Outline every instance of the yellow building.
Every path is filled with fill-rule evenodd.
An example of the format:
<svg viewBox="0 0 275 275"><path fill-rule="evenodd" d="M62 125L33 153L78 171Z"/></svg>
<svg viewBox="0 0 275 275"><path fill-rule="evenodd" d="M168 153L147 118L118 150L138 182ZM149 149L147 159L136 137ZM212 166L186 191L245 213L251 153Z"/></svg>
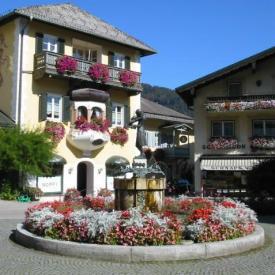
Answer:
<svg viewBox="0 0 275 275"><path fill-rule="evenodd" d="M106 119L111 121L110 133L114 128L126 126L130 119L140 107L140 93L142 89L140 81L141 75L140 58L155 53L154 49L92 15L70 4L38 6L14 10L0 18L0 109L18 125L24 128L44 127L49 121L64 125L65 133L64 138L57 144L53 174L49 177L29 178L30 185L41 187L46 196L56 197L61 195L69 188L75 187L83 193L95 194L100 188L106 187L106 164L111 159L121 158L130 163L139 153L135 146L136 138L136 129L127 129L128 142L123 146L111 142L109 134L105 131L97 131L96 127ZM83 131L84 119L90 128ZM75 121L80 117L81 121L76 125Z"/></svg>

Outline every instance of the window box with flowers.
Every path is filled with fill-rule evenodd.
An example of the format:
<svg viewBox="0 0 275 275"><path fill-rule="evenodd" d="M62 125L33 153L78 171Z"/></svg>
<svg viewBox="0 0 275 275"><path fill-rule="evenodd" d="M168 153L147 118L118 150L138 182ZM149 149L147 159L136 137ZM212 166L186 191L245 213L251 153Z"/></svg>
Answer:
<svg viewBox="0 0 275 275"><path fill-rule="evenodd" d="M89 69L88 74L92 80L97 81L102 83L106 83L109 79L109 71L108 66L103 64L97 63L92 65L91 65Z"/></svg>
<svg viewBox="0 0 275 275"><path fill-rule="evenodd" d="M252 149L269 150L274 150L275 148L275 137L259 137L255 136L250 138L250 146Z"/></svg>
<svg viewBox="0 0 275 275"><path fill-rule="evenodd" d="M85 151L90 151L98 149L102 147L110 140L110 136L108 130L110 123L107 119L98 118L92 119L89 123L84 117L79 117L75 122L73 127L70 132L67 138L72 145L80 150Z"/></svg>
<svg viewBox="0 0 275 275"><path fill-rule="evenodd" d="M58 73L62 74L66 73L70 74L74 74L76 72L77 68L77 62L73 57L67 56L62 56L56 60L56 68Z"/></svg>
<svg viewBox="0 0 275 275"><path fill-rule="evenodd" d="M215 150L219 150L224 149L222 150L231 149L235 149L239 147L238 140L232 137L211 137L207 145L207 149Z"/></svg>
<svg viewBox="0 0 275 275"><path fill-rule="evenodd" d="M132 87L136 85L138 81L138 74L135 72L127 70L124 70L120 72L119 76L119 80L122 84L123 86Z"/></svg>
<svg viewBox="0 0 275 275"><path fill-rule="evenodd" d="M46 121L46 123L45 127L44 132L48 134L52 142L57 146L64 137L65 133L65 129L63 124L60 122Z"/></svg>
<svg viewBox="0 0 275 275"><path fill-rule="evenodd" d="M128 141L128 136L127 129L120 127L115 127L112 131L110 135L111 135L111 140L114 144L118 144L122 146Z"/></svg>

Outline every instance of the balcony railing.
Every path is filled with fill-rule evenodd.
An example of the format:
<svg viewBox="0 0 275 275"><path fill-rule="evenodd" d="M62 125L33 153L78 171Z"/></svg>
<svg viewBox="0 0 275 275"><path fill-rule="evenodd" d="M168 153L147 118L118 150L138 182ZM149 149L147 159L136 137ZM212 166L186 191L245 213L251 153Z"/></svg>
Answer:
<svg viewBox="0 0 275 275"><path fill-rule="evenodd" d="M270 110L275 109L275 95L248 95L250 96L230 97L211 97L207 98L207 101L205 105L206 111L211 112L232 112L258 110Z"/></svg>
<svg viewBox="0 0 275 275"><path fill-rule="evenodd" d="M56 65L56 60L60 57L62 57L62 55L55 53L46 51L40 54L35 54L34 59L34 79L38 79L42 78L46 74L54 76L59 76L76 79L94 82L90 77L88 73L90 66L95 63L88 61L75 58L77 62L77 69L75 73L71 74L61 74L57 72ZM109 66L109 79L106 83L107 85L111 85L113 86L126 88L132 90L142 91L141 80L141 73L136 73L138 77L137 84L131 87L127 87L123 86L119 80L120 72L124 70L119 68Z"/></svg>

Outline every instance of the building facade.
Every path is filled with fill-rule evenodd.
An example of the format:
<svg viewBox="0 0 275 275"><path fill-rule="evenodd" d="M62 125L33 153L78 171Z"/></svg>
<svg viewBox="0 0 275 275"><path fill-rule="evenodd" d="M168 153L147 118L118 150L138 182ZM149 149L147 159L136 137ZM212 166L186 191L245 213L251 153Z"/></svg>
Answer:
<svg viewBox="0 0 275 275"><path fill-rule="evenodd" d="M271 48L248 58L184 85L176 89L178 93L188 104L194 108L194 117L195 149L194 155L195 171L195 187L197 192L204 190L206 194L222 193L229 195L246 192L246 173L261 162L275 157L275 48Z"/></svg>
<svg viewBox="0 0 275 275"><path fill-rule="evenodd" d="M107 184L106 173L106 164L110 158L121 158L130 164L139 151L135 148L136 136L136 129L127 129L128 140L124 147L111 141L110 135L104 127L106 119L110 121L109 133L115 128L122 128L126 126L136 110L140 109L141 75L140 57L156 53L152 48L94 16L70 4L38 6L14 10L0 18L0 110L13 120L22 128L64 127L66 135L58 142L53 163L53 174L46 177L33 178L29 179L31 185L41 188L46 196L60 196L69 188L76 188L83 193L95 194L100 188L105 188Z"/></svg>

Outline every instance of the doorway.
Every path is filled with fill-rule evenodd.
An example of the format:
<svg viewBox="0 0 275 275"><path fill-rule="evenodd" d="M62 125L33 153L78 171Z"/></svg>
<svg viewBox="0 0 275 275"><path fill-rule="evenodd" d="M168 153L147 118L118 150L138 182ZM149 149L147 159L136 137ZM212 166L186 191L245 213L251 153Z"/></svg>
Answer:
<svg viewBox="0 0 275 275"><path fill-rule="evenodd" d="M83 197L89 194L93 195L94 188L93 183L93 166L91 163L87 162L80 162L77 167L77 189L81 194Z"/></svg>

